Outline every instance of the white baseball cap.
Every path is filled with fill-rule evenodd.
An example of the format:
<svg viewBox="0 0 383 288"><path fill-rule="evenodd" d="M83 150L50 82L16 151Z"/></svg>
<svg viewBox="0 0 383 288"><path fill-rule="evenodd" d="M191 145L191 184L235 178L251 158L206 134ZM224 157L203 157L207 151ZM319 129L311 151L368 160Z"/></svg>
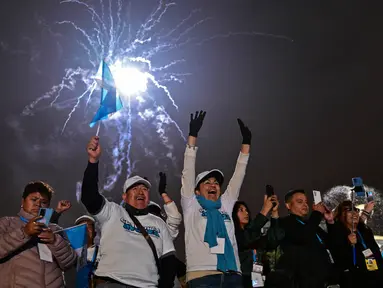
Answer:
<svg viewBox="0 0 383 288"><path fill-rule="evenodd" d="M83 215L81 216L75 220L75 225L80 224L78 223L84 221L88 220L94 223L95 223L95 219L92 217L87 215Z"/></svg>
<svg viewBox="0 0 383 288"><path fill-rule="evenodd" d="M222 184L224 180L224 176L223 172L217 169L213 169L209 171L205 171L197 175L195 182L195 188L197 188L201 181L208 178L213 177L218 181L219 185L223 185Z"/></svg>
<svg viewBox="0 0 383 288"><path fill-rule="evenodd" d="M135 176L128 178L125 182L123 188L123 193L125 193L129 188L135 184L139 183L140 184L144 184L147 188L151 188L151 183L147 180L139 176Z"/></svg>

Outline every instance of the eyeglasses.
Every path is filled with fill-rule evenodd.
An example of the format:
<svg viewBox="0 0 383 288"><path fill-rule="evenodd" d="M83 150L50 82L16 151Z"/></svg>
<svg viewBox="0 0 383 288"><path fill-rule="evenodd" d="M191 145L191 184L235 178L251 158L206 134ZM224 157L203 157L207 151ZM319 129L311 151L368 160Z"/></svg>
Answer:
<svg viewBox="0 0 383 288"><path fill-rule="evenodd" d="M360 211L360 209L359 208L355 208L355 206L353 210L351 207L348 207L343 209L345 210L343 211L348 212L352 212L353 211L359 213Z"/></svg>

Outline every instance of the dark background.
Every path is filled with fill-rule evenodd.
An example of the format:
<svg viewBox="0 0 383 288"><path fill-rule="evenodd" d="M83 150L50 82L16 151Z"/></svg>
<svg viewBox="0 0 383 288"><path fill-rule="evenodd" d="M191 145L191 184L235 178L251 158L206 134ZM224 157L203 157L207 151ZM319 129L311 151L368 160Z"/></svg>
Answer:
<svg viewBox="0 0 383 288"><path fill-rule="evenodd" d="M175 55L186 59L185 69L192 74L183 85L174 84L168 85L180 109L176 111L166 102L170 115L178 122L187 136L189 113L201 109L207 110L207 116L200 134L197 171L218 168L222 169L228 180L233 170L241 142L240 133L235 119L240 116L253 132L251 157L240 198L248 203L254 212L261 208L265 184L273 184L279 197L292 188L316 189L324 191L338 184L351 185L351 177L362 176L366 184L378 189L383 187L381 170L383 138L381 134L382 121L383 7L379 1L247 1L181 1L161 22L164 28L173 27L194 8L201 8L200 19L209 16L214 18L192 32L193 36L201 40L217 34L239 31L253 31L287 36L295 40L258 36L233 36L206 42L202 45L186 45L174 51ZM2 98L0 108L1 122L0 160L2 191L0 210L2 215L15 215L19 209L22 190L27 182L36 179L45 180L56 189L54 204L60 199L68 199L74 203L73 209L62 218L61 225L68 226L83 212L75 197L75 182L80 180L87 161L84 146L94 131L83 126L79 134L77 127L84 116L76 114L68 127L69 132L61 136L58 132L69 110L42 109L32 117L21 117L23 108L60 81L65 68L84 65L83 52L75 40L80 35L72 29L52 26L53 21L69 18L91 29L92 24L83 10L74 5L69 8L51 0L5 1L0 12L0 75ZM170 171L168 187L169 193L178 203L184 144L176 133L172 133L176 162ZM137 27L157 4L157 1L132 1L132 21ZM163 168L148 161L133 173L149 176L155 184L154 175ZM177 240L180 257L184 257L183 236ZM143 147L133 145L132 154L139 158ZM120 189L116 187L109 196L120 201ZM59 30L61 37L47 32L46 25ZM152 190L152 199L159 202L156 190ZM105 154L102 161L107 162L111 159Z"/></svg>

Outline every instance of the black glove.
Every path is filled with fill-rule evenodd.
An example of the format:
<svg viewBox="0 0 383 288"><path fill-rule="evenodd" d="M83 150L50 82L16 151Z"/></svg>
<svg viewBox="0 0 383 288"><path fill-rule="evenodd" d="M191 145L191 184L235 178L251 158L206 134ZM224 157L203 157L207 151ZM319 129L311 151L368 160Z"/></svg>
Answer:
<svg viewBox="0 0 383 288"><path fill-rule="evenodd" d="M162 195L164 193L166 193L166 184L167 186L166 174L162 172L159 172L160 179L158 189L159 194Z"/></svg>
<svg viewBox="0 0 383 288"><path fill-rule="evenodd" d="M189 126L189 136L197 137L198 135L198 133L202 126L204 118L205 118L206 112L201 110L200 112L196 112L194 117L193 118L193 113L191 114Z"/></svg>
<svg viewBox="0 0 383 288"><path fill-rule="evenodd" d="M242 120L238 118L237 119L238 123L240 127L241 132L243 139L242 144L246 144L250 145L251 144L251 140L252 136L250 129L246 126L244 124Z"/></svg>

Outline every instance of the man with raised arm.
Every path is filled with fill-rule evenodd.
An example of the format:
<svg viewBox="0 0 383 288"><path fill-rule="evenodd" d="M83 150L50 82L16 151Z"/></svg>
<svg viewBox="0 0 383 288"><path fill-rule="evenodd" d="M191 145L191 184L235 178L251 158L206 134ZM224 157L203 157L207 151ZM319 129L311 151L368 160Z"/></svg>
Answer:
<svg viewBox="0 0 383 288"><path fill-rule="evenodd" d="M239 118L238 121L243 139L242 145L233 176L229 182L225 191L221 197L221 190L224 179L223 173L217 169L202 172L195 178L195 164L197 149L196 144L198 133L203 123L206 113L201 111L191 116L188 141L184 158L184 168L182 174L181 203L183 210L185 226L185 238L188 288L206 287L237 288L242 287L242 282L234 224L230 216L234 205L238 198L240 190L245 174L248 160L251 141L251 132Z"/></svg>
<svg viewBox="0 0 383 288"><path fill-rule="evenodd" d="M152 287L169 288L173 287L175 275L175 252L173 242L166 225L164 221L158 217L148 213L149 193L151 186L150 182L142 177L136 176L127 179L124 185L123 197L125 204L121 205L106 200L98 191L98 160L101 154L101 150L98 137L92 137L87 146L88 158L89 162L84 174L81 199L89 213L93 215L100 225L101 230L100 249L100 259L94 277L97 287L122 287L126 288L145 287Z"/></svg>

